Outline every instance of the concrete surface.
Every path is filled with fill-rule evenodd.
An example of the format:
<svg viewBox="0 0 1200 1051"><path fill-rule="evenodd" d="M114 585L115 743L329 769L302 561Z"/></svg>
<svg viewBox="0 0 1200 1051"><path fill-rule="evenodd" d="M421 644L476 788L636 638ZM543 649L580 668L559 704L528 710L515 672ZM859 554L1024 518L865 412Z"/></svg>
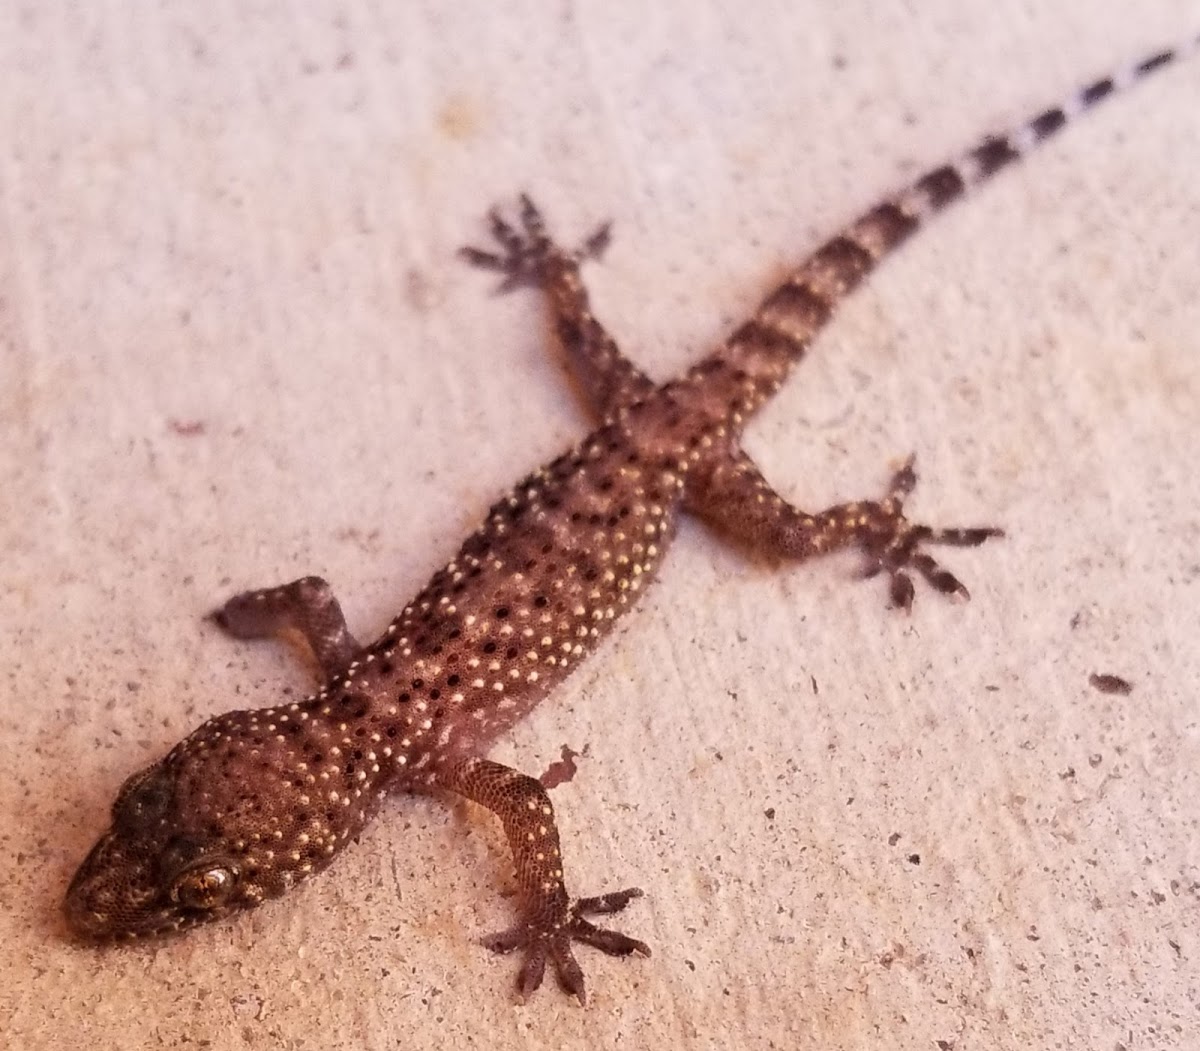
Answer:
<svg viewBox="0 0 1200 1051"><path fill-rule="evenodd" d="M922 593L911 619L888 614L881 582L855 583L852 559L776 570L748 564L694 525L685 528L662 581L616 639L496 753L537 774L567 746L589 749L572 781L555 789L573 885L585 893L639 882L648 892L621 923L656 948L652 960L615 961L582 950L593 1002L582 1012L550 985L523 1008L511 1000L516 961L489 957L475 939L509 922L511 881L499 831L482 812L400 797L335 868L288 900L172 942L95 952L66 941L58 903L121 782L213 712L305 692L307 671L282 650L232 645L200 621L230 591L319 571L335 583L361 636L377 630L508 484L585 432L531 294L498 298L452 254L481 233L484 207L530 188L566 237L612 216L616 243L590 275L603 315L637 359L663 378L698 355L748 310L786 264L906 177L1119 62L1200 27L1196 2L1002 4L950 0L638 5L604 3L140 4L14 1L0 5L0 672L0 1042L10 1048L954 1048L1196 1048L1198 1007L1200 450L1200 60L1170 71L1109 106L923 235L853 301L751 434L748 445L785 494L809 507L877 492L891 462L916 449L924 475L912 508L932 522L1000 522L1009 541L946 557L974 591L965 607ZM1093 671L1124 675L1132 695L1102 694L1088 684Z"/></svg>

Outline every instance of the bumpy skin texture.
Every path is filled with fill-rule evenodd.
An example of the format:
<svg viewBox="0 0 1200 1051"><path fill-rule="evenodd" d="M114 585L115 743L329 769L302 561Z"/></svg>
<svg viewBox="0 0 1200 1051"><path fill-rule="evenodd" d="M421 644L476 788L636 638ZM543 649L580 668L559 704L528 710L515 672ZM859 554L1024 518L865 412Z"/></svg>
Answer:
<svg viewBox="0 0 1200 1051"><path fill-rule="evenodd" d="M720 348L675 381L657 387L622 354L591 312L578 264L608 240L602 228L575 254L549 240L535 207L523 199L519 227L491 216L498 251L464 250L470 262L503 273L507 285L530 283L546 292L554 326L601 425L578 446L522 481L493 507L485 522L370 646L355 643L329 586L317 577L234 597L213 617L231 636L260 639L290 628L306 637L326 679L319 692L304 701L215 716L123 786L113 807L111 827L82 864L67 893L66 913L75 932L99 940L178 931L261 903L325 868L359 832L389 790L428 785L457 793L491 810L505 826L521 893L518 924L486 942L497 951L524 950L518 989L530 995L550 961L563 988L583 1002L586 988L571 942L583 941L613 955L650 954L644 942L591 924L584 916L618 911L641 893L636 887L594 898L574 899L567 890L553 806L538 780L483 758L489 745L575 668L633 605L660 565L681 510L695 513L754 552L796 560L854 545L866 554L868 574L887 573L892 604L907 610L914 596L913 570L941 593L967 595L964 586L923 549L930 543L976 545L1000 531L988 528L935 530L908 522L902 502L916 480L910 462L897 473L884 497L806 513L779 498L737 442L745 422L780 385L842 299L926 218L1063 126L1068 118L1172 58L1167 52L1091 86L1008 136L990 138L957 163L932 170L906 191L873 209L805 261Z"/></svg>

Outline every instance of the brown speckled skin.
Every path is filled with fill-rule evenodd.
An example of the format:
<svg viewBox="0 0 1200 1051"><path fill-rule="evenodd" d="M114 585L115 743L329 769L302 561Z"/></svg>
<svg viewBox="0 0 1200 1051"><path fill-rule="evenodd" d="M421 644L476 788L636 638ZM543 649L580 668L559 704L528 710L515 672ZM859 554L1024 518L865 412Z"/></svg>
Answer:
<svg viewBox="0 0 1200 1051"><path fill-rule="evenodd" d="M546 238L538 212L524 200L519 230L492 215L498 253L465 250L472 263L503 272L509 284L533 283L546 292L557 333L602 424L575 448L517 485L374 643L361 648L350 635L328 584L316 578L236 596L214 618L237 638L265 637L288 627L305 635L327 678L319 693L301 702L215 716L177 745L166 757L128 780L113 806L112 826L83 863L68 892L66 909L73 929L92 938L132 937L182 929L274 898L329 864L358 833L390 789L431 785L460 794L494 812L504 824L522 892L518 925L488 941L497 950L525 949L518 987L525 996L538 987L548 959L565 989L583 1001L585 984L570 943L581 940L612 954L650 953L641 941L590 924L584 915L617 911L640 893L635 888L591 899L572 899L565 886L558 834L548 794L537 780L483 758L490 744L583 661L652 579L671 540L680 511L692 511L754 551L797 559L852 545L866 553L869 571L889 574L892 604L906 609L913 599L912 569L940 592L966 595L963 586L923 550L925 543L979 544L997 529L934 530L907 522L901 502L916 480L910 465L899 471L885 497L809 513L784 503L737 444L745 421L780 385L840 300L926 218L1057 130L1073 115L1167 61L1161 55L1088 88L1009 135L988 139L956 164L937 168L830 240L786 280L725 344L679 379L657 388L617 348L590 311L578 263L604 246L606 229L573 255Z"/></svg>

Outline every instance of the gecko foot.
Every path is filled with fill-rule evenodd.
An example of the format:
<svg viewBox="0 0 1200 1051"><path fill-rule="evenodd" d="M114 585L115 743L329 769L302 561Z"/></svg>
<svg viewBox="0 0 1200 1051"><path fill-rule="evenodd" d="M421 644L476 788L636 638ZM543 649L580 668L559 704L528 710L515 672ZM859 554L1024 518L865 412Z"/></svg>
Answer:
<svg viewBox="0 0 1200 1051"><path fill-rule="evenodd" d="M903 514L903 501L916 485L915 457L911 456L892 479L887 496L873 508L879 516L861 535L861 544L869 561L863 576L870 578L884 571L890 576L890 599L892 607L907 612L911 610L915 589L908 569L916 570L936 591L964 599L970 598L967 587L920 547L924 544L942 544L954 546L977 546L989 539L1005 536L1003 530L995 527L937 528L911 523Z"/></svg>
<svg viewBox="0 0 1200 1051"><path fill-rule="evenodd" d="M616 913L644 893L638 887L601 896L577 900L568 907L562 919L524 923L483 939L483 944L494 952L507 953L520 948L525 950L525 957L518 979L518 992L524 1002L542 985L547 958L553 963L559 985L582 1005L586 1004L586 991L583 973L572 952L571 941L580 941L613 956L626 956L635 953L649 957L652 951L645 943L620 933L593 925L583 916Z"/></svg>
<svg viewBox="0 0 1200 1051"><path fill-rule="evenodd" d="M543 283L552 264L575 266L585 259L600 256L610 241L611 223L606 223L597 228L576 251L569 251L556 244L546 232L542 214L529 196L522 194L517 224L509 223L496 208L488 212L490 231L500 251L489 251L470 246L460 249L460 255L472 265L500 272L505 278L498 290L506 292L522 285L539 285Z"/></svg>

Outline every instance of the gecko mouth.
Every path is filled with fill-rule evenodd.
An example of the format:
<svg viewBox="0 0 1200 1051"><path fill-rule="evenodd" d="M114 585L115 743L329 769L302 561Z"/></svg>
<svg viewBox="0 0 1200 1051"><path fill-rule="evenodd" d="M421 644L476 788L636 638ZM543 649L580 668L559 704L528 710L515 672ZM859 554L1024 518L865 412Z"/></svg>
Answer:
<svg viewBox="0 0 1200 1051"><path fill-rule="evenodd" d="M157 883L152 867L127 850L116 834L110 831L93 848L71 881L64 903L64 910L69 927L80 938L90 941L105 941L167 932L190 924L186 916L166 902Z"/></svg>

